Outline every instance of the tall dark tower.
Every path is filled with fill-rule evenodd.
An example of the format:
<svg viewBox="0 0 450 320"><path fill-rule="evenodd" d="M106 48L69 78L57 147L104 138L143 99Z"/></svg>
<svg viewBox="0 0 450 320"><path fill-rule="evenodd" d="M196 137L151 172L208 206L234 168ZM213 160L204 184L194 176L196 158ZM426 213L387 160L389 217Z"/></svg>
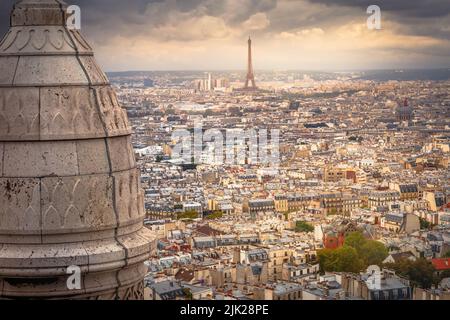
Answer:
<svg viewBox="0 0 450 320"><path fill-rule="evenodd" d="M256 89L256 86L254 74L252 59L252 41L250 37L249 36L248 45L248 61L247 74L246 78L245 89ZM251 81L251 86L249 85L250 83Z"/></svg>

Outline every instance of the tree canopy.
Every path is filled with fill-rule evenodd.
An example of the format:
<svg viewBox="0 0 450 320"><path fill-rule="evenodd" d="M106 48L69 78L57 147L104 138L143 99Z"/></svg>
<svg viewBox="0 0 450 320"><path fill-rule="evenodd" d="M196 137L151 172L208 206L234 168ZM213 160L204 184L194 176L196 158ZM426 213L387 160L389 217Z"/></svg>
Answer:
<svg viewBox="0 0 450 320"><path fill-rule="evenodd" d="M383 261L388 255L388 250L382 243L374 240L366 240L361 232L352 232L346 236L343 247L336 249L323 249L318 252L319 261L322 272L330 271L345 272L359 272L365 270L368 266L375 265L381 266Z"/></svg>
<svg viewBox="0 0 450 320"><path fill-rule="evenodd" d="M318 254L319 261L321 272L331 271L342 272L352 272L356 273L362 270L362 260L358 256L357 251L351 247L346 246L336 249L324 249L319 251Z"/></svg>
<svg viewBox="0 0 450 320"><path fill-rule="evenodd" d="M206 215L206 219L211 220L222 218L224 213L221 211L216 211L211 214L207 216Z"/></svg>
<svg viewBox="0 0 450 320"><path fill-rule="evenodd" d="M395 263L391 263L384 265L388 268L394 270L397 274L410 280L412 285L420 287L426 289L430 288L433 284L435 285L439 282L439 278L435 276L435 270L431 262L423 258L421 258L414 261L407 259L402 259Z"/></svg>
<svg viewBox="0 0 450 320"><path fill-rule="evenodd" d="M314 226L313 226L308 223L304 221L297 221L296 224L295 231L298 232L305 232L309 233L314 231Z"/></svg>
<svg viewBox="0 0 450 320"><path fill-rule="evenodd" d="M178 214L177 217L178 220L185 219L195 219L199 217L198 212L194 211L195 210L191 210L189 211L188 211Z"/></svg>

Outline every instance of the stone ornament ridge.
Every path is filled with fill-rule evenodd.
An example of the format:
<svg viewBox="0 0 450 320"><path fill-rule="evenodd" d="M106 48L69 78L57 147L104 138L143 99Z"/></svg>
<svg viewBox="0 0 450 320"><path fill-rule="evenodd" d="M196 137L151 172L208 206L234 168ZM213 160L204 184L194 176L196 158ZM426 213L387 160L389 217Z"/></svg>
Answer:
<svg viewBox="0 0 450 320"><path fill-rule="evenodd" d="M40 299L143 299L143 279L147 271L144 264L155 244L155 237L143 225L144 214L144 198L131 141L131 131L126 112L121 107L107 78L95 61L92 49L77 30L69 30L66 25L66 5L63 1L49 0L23 0L16 3L11 15L11 28L0 44L0 299L26 298ZM78 266L81 271L82 289L68 290L66 269L70 266Z"/></svg>

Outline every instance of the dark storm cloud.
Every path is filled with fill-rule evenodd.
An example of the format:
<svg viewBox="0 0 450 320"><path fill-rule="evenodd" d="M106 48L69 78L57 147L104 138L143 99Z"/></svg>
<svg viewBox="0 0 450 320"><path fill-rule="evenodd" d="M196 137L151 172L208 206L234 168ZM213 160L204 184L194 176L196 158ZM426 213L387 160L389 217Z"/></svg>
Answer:
<svg viewBox="0 0 450 320"><path fill-rule="evenodd" d="M67 3L79 5L81 9L82 32L95 48L104 48L103 59L111 53L118 52L116 59L120 59L119 52L123 55L122 48L118 43L128 42L129 47L135 47L136 51L152 48L165 48L165 51L154 51L163 56L173 57L173 61L179 61L183 49L195 48L197 54L201 54L205 48L210 48L212 43L207 40L222 41L223 47L238 43L249 34L266 42L269 49L271 45L277 46L277 40L283 35L299 35L312 30L320 30L324 36L322 38L332 42L334 38L326 38L341 27L357 24L364 25L367 18L366 8L374 3L382 8L384 36L402 36L406 43L409 36L425 36L417 42L417 49L394 41L390 47L379 41L386 51L395 56L405 53L400 50L419 51L433 61L435 57L446 56L450 37L450 0L66 0ZM0 37L8 30L10 12L16 0L0 0ZM216 52L223 60L228 57L220 54L227 49L221 49ZM351 52L358 52L358 45L354 49L350 48ZM164 60L165 65L173 62ZM280 52L287 49L283 47ZM123 65L128 65L126 60Z"/></svg>
<svg viewBox="0 0 450 320"><path fill-rule="evenodd" d="M426 18L441 17L450 14L450 4L449 0L377 0L379 1L371 0L309 0L310 2L317 3L321 3L329 5L357 7L366 8L371 5L378 5L384 11L395 13L399 15Z"/></svg>
<svg viewBox="0 0 450 320"><path fill-rule="evenodd" d="M192 17L205 15L223 18L226 23L232 25L240 23L246 20L252 15L259 12L265 12L275 8L278 0L162 0L74 0L65 2L72 4L79 5L82 11L82 23L91 31L98 33L122 32L127 35L131 32L138 32L146 30L133 29L136 26L143 26L150 27L164 24L172 12L179 12L185 14L191 14ZM10 11L13 6L15 1L11 0L2 0L0 3L0 31L3 35L8 29ZM230 4L237 7L229 12Z"/></svg>
<svg viewBox="0 0 450 320"><path fill-rule="evenodd" d="M178 12L192 18L206 16L220 17L230 26L238 25L249 18L253 14L261 12L269 12L277 7L277 3L290 0L128 0L74 0L67 3L79 5L82 10L82 22L83 26L93 39L101 41L107 36L113 34L128 36L139 34L148 34L151 28L166 24L172 12ZM408 34L430 35L441 38L449 38L449 33L441 25L447 23L448 28L448 20L434 22L435 19L443 19L450 14L450 0L305 0L307 5L312 6L322 4L330 7L355 9L360 8L363 13L370 4L376 4L380 6L384 14L390 15L397 22L403 24L402 32ZM288 12L278 16L274 15L271 21L271 30L277 32L301 27L340 25L349 17L344 14L335 12L331 10L315 11L313 15L309 15L300 9L300 12ZM0 34L6 33L8 27L10 11L15 1L11 0L1 0L0 5ZM291 0L290 3L301 3L304 1Z"/></svg>
<svg viewBox="0 0 450 320"><path fill-rule="evenodd" d="M395 22L398 26L398 32L407 35L423 36L444 39L450 39L450 0L306 0L312 4L322 4L326 5L330 8L348 8L359 9L364 13L369 5L378 5L381 9L384 21ZM338 21L339 17L335 17L334 22Z"/></svg>

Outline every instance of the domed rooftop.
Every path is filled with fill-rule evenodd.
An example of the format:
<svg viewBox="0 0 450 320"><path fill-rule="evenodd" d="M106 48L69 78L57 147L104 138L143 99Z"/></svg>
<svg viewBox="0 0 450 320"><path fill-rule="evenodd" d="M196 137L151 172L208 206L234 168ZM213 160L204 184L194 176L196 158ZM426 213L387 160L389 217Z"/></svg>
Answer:
<svg viewBox="0 0 450 320"><path fill-rule="evenodd" d="M63 1L45 0L23 0L16 3L12 12L10 29L0 44L0 298L143 299L143 279L147 270L143 263L149 255L153 238L149 230L143 227L144 211L140 177L130 139L131 132L126 113L120 106L106 76L97 65L91 48L77 30L70 30L66 25L66 5ZM81 288L71 290L67 284L70 266L77 266L81 272Z"/></svg>

